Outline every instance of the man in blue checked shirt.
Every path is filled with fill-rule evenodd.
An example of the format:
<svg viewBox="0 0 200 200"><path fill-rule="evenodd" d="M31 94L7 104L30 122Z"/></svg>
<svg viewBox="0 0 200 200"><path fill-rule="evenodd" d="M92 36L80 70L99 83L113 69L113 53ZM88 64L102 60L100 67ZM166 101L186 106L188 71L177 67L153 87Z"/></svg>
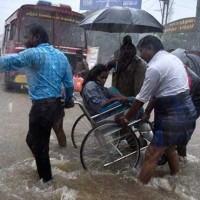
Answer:
<svg viewBox="0 0 200 200"><path fill-rule="evenodd" d="M25 45L27 49L17 54L13 54L5 57L0 57L0 72L11 71L21 69L23 68L26 74L28 84L29 94L33 104L29 116L29 130L27 136L26 141L34 156L35 157L37 169L40 179L46 182L52 179L50 160L49 155L49 142L51 130L55 122L59 119L60 115L63 111L63 104L61 101L61 89L63 84L65 91L65 108L73 107L73 89L74 87L72 74L70 65L65 55L61 52L50 45L48 35L44 28L39 25L35 25L30 28L25 38Z"/></svg>

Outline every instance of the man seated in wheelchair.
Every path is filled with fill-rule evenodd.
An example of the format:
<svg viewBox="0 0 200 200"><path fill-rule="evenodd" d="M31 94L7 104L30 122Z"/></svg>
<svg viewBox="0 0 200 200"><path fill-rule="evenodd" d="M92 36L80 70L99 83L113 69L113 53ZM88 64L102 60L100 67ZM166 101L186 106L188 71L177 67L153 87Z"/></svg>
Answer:
<svg viewBox="0 0 200 200"><path fill-rule="evenodd" d="M102 64L97 64L90 70L83 83L82 91L81 93L83 100L84 105L87 110L91 116L93 116L104 112L118 105L122 105L121 107L117 107L117 108L104 114L100 115L97 120L101 120L114 115L121 112L125 111L134 102L135 98L136 97L126 97L120 94L120 93L117 89L112 87L110 88L105 87L104 85L108 76L109 72L106 66ZM150 128L151 127L147 128L147 124L141 124L138 129L141 129L141 132L144 132L142 129L146 129L145 131L148 132L148 137L151 139L153 135ZM137 119L141 118L144 112L142 108L138 114Z"/></svg>

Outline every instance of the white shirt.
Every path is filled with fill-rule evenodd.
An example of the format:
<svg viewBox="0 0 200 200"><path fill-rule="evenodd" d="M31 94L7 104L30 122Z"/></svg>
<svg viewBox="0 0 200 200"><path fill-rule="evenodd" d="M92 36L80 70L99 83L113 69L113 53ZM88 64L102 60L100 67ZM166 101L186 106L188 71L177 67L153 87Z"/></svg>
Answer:
<svg viewBox="0 0 200 200"><path fill-rule="evenodd" d="M173 55L163 50L158 52L157 52L148 64L147 70L145 75L145 79L142 87L139 93L136 97L136 99L144 103L148 101L151 97L155 97L155 98L173 95L176 95L182 92L189 90L187 74L184 66L180 59Z"/></svg>

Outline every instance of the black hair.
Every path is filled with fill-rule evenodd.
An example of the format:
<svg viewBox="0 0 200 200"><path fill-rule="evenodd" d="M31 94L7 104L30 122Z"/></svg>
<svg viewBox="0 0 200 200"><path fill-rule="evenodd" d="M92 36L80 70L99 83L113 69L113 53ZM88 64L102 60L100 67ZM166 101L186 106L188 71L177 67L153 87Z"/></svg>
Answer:
<svg viewBox="0 0 200 200"><path fill-rule="evenodd" d="M108 72L108 67L107 69L106 65L100 64L95 65L91 70L90 69L87 75L84 80L83 85L82 83L83 89L85 85L90 81L96 81L97 76L98 76L103 72Z"/></svg>
<svg viewBox="0 0 200 200"><path fill-rule="evenodd" d="M127 35L123 38L123 42L121 46L120 47L120 57L125 57L123 56L127 57L131 58L129 57L134 57L136 55L137 51L137 50L135 46L132 42L131 36Z"/></svg>
<svg viewBox="0 0 200 200"><path fill-rule="evenodd" d="M28 33L32 34L33 36L37 35L41 36L40 37L39 43L49 43L49 37L47 32L43 26L34 24L29 30Z"/></svg>
<svg viewBox="0 0 200 200"><path fill-rule="evenodd" d="M123 38L123 43L124 45L131 44L132 44L132 40L131 36L127 35Z"/></svg>
<svg viewBox="0 0 200 200"><path fill-rule="evenodd" d="M143 37L139 42L137 46L137 48L146 48L150 46L152 46L156 53L157 52L161 50L164 50L164 47L161 41L161 40L156 37L152 35L148 35L148 36Z"/></svg>

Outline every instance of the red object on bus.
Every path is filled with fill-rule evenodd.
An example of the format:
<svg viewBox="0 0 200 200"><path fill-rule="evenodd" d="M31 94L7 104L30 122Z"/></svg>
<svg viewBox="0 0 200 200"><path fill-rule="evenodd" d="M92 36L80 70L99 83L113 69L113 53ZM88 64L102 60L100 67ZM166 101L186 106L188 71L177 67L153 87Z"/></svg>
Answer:
<svg viewBox="0 0 200 200"><path fill-rule="evenodd" d="M73 77L74 83L74 91L77 92L81 92L82 90L82 85L84 81L85 80L81 77L79 76L75 76Z"/></svg>

